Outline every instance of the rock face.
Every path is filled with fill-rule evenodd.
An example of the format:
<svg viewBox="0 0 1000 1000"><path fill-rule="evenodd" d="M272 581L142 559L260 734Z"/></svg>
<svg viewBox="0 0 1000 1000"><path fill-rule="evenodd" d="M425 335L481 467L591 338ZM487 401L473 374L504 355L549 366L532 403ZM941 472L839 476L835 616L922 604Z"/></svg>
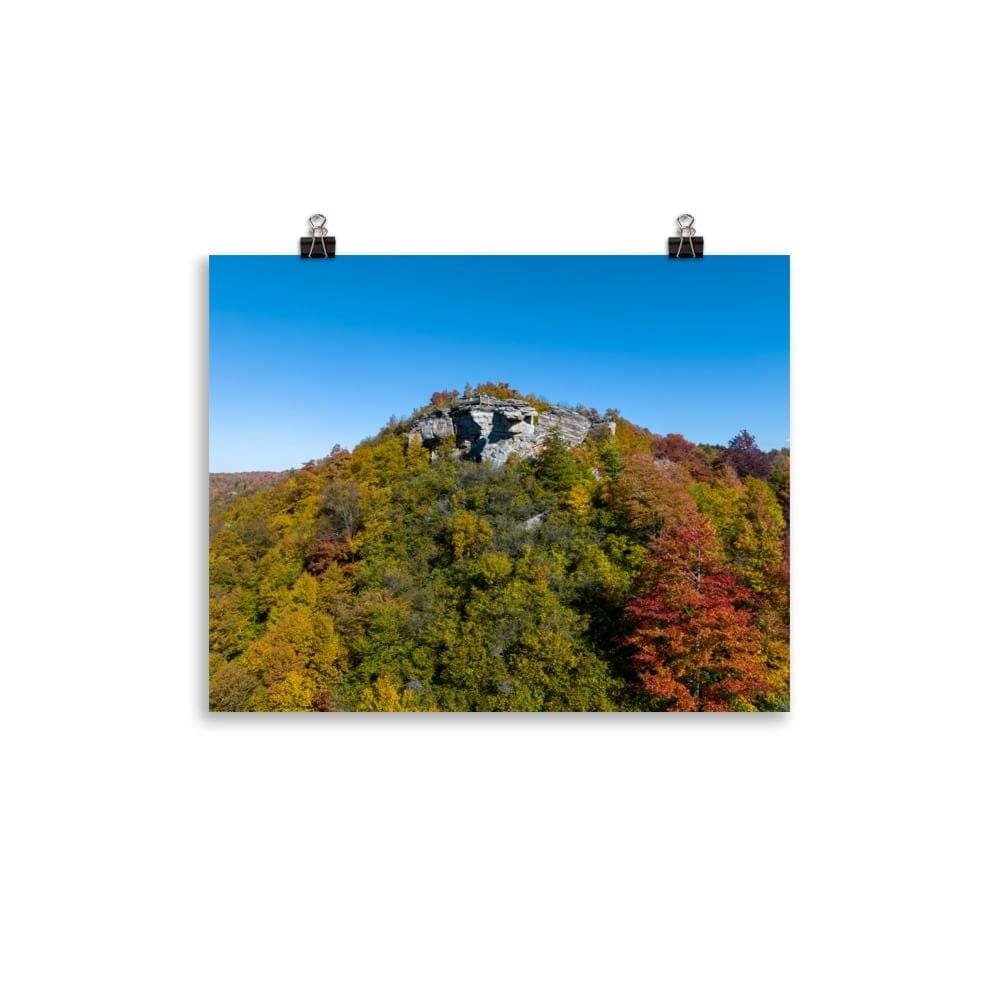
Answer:
<svg viewBox="0 0 1000 1000"><path fill-rule="evenodd" d="M569 447L575 447L589 436L598 436L601 432L616 433L614 420L599 418L593 419L575 410L557 406L541 411L527 401L519 399L500 399L482 394L459 402L449 409L436 409L417 418L409 435L410 444L420 443L434 451L449 438L453 438L459 454L496 465L504 464L510 456L528 457L538 454L545 440L557 431Z"/></svg>

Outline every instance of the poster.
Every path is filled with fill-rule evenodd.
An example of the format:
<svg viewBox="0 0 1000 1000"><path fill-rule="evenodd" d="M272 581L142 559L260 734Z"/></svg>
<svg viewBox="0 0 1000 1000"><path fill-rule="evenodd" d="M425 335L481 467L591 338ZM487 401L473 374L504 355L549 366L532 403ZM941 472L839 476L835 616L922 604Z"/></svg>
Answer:
<svg viewBox="0 0 1000 1000"><path fill-rule="evenodd" d="M210 262L209 706L219 712L777 712L789 710L789 261L785 256L722 256L679 262L655 256L344 256L328 261L262 256L219 256Z"/></svg>

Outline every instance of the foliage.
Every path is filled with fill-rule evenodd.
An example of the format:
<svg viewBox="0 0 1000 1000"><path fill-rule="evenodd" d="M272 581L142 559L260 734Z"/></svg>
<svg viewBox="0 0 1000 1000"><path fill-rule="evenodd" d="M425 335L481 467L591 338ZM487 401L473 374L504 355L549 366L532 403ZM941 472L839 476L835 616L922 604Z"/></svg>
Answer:
<svg viewBox="0 0 1000 1000"><path fill-rule="evenodd" d="M617 514L641 537L650 538L692 511L694 504L690 491L691 479L684 469L656 459L650 453L637 452L625 458L619 475L608 483L603 492L608 507Z"/></svg>
<svg viewBox="0 0 1000 1000"><path fill-rule="evenodd" d="M639 595L627 607L635 626L629 640L634 649L633 659L647 692L669 709L684 711L715 711L754 710L757 698L775 689L762 654L762 639L752 615L749 590L738 583L735 574L724 565L716 536L707 518L695 513L674 527L663 531L653 543L649 562L638 584Z"/></svg>
<svg viewBox="0 0 1000 1000"><path fill-rule="evenodd" d="M771 470L771 464L767 456L758 447L754 438L748 431L744 429L732 439L720 454L721 459L732 466L740 477L753 476L760 478L767 478Z"/></svg>
<svg viewBox="0 0 1000 1000"><path fill-rule="evenodd" d="M245 496L285 479L290 474L287 472L246 472L242 473L209 473L209 495L210 505L229 502L240 496Z"/></svg>
<svg viewBox="0 0 1000 1000"><path fill-rule="evenodd" d="M653 441L651 451L654 458L663 459L682 465L695 480L706 481L712 478L711 468L706 460L702 450L679 434L669 434L662 437L658 437Z"/></svg>
<svg viewBox="0 0 1000 1000"><path fill-rule="evenodd" d="M485 395L501 399L519 399L529 402L540 411L545 411L551 408L551 404L542 398L530 393L525 394L520 392L505 381L501 382L494 382L489 381L478 384L469 395Z"/></svg>
<svg viewBox="0 0 1000 1000"><path fill-rule="evenodd" d="M785 521L778 499L767 483L751 477L741 483L738 479L727 481L698 484L693 491L700 509L710 517L729 563L741 573L746 583L758 592L763 592L771 585L782 564L785 535Z"/></svg>
<svg viewBox="0 0 1000 1000"><path fill-rule="evenodd" d="M210 509L209 699L213 711L436 711L786 710L788 706L788 452L772 453L764 476L754 476L729 457L733 442L713 467L713 451L673 435L659 437L608 411L617 428L573 449L553 434L537 457L495 467L407 446L408 422L394 422L350 452L337 448L325 459L217 496ZM464 392L524 397L504 383L485 383ZM433 396L434 406L454 405L462 399L454 389Z"/></svg>

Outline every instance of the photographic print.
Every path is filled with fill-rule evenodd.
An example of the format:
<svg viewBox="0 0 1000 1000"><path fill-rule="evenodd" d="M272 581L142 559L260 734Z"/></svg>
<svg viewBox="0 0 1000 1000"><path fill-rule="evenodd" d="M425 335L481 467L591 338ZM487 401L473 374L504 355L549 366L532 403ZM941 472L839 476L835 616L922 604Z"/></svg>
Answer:
<svg viewBox="0 0 1000 1000"><path fill-rule="evenodd" d="M218 712L778 712L789 710L789 260L783 256L721 256L678 262L659 256L343 256L327 261L273 256L217 256L210 259L209 544L209 707Z"/></svg>

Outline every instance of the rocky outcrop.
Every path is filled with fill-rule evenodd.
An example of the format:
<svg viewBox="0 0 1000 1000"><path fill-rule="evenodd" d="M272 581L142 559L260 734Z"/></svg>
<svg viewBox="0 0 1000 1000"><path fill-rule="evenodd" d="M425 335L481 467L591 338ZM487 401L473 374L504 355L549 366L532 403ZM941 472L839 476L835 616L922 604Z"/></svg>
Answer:
<svg viewBox="0 0 1000 1000"><path fill-rule="evenodd" d="M409 444L416 444L418 437L421 444L435 452L445 442L452 438L459 454L497 465L503 464L510 456L529 457L538 454L547 438L557 432L570 447L576 447L589 436L615 432L615 422L609 419L592 418L578 411L558 406L540 410L524 399L499 399L485 394L456 402L451 408L433 410L416 418L408 436Z"/></svg>
<svg viewBox="0 0 1000 1000"><path fill-rule="evenodd" d="M435 412L420 420L417 425L421 438L425 441L442 440L455 433L451 417L446 412L440 411Z"/></svg>

